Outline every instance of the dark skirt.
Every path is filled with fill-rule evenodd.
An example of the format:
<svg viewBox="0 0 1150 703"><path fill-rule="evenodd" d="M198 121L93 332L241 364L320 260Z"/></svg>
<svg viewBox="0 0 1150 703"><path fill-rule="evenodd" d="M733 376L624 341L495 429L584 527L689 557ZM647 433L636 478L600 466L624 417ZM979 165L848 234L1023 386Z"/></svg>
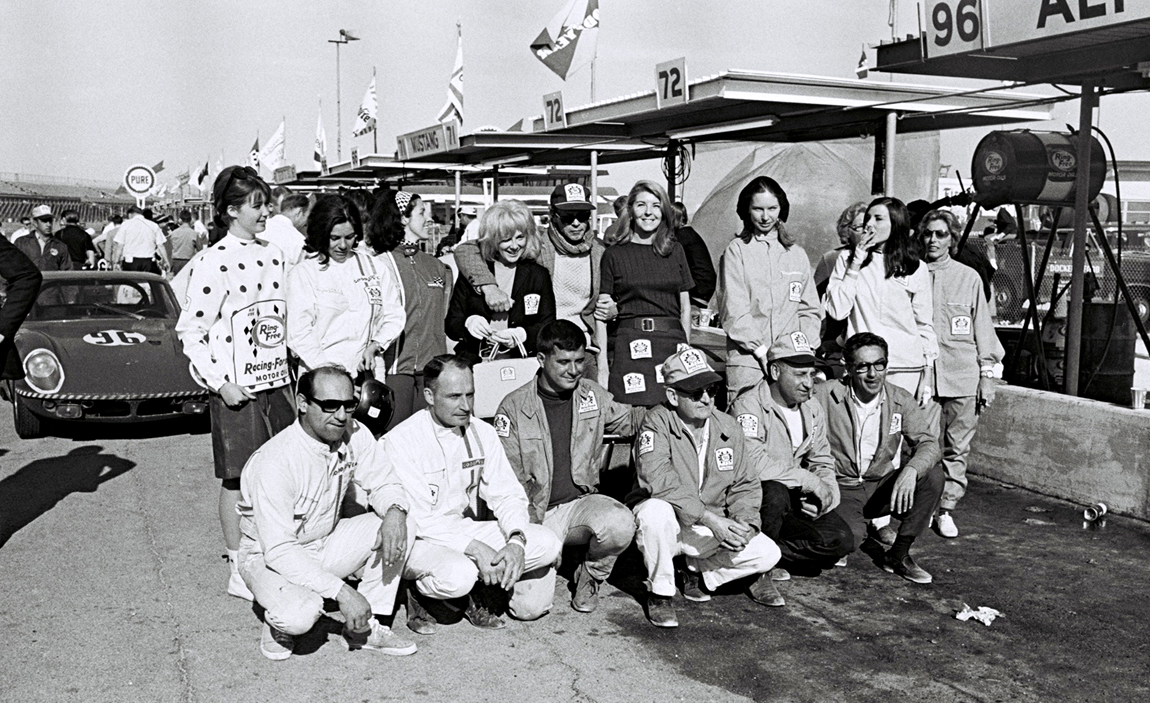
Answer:
<svg viewBox="0 0 1150 703"><path fill-rule="evenodd" d="M678 345L688 342L682 328L671 331L658 330L644 331L634 328L618 327L608 339L609 390L618 402L633 405L651 407L662 403L666 398L660 374L656 375L656 367L660 367L667 358L678 351Z"/></svg>

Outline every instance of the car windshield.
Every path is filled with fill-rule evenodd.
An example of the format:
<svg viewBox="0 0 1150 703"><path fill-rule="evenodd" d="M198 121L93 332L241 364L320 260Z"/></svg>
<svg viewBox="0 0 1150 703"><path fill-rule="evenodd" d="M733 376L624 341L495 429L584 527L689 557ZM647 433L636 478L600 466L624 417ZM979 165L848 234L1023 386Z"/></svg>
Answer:
<svg viewBox="0 0 1150 703"><path fill-rule="evenodd" d="M45 280L33 309L28 316L29 320L54 320L108 318L175 318L178 314L178 309L167 286L155 281L94 278L90 280Z"/></svg>

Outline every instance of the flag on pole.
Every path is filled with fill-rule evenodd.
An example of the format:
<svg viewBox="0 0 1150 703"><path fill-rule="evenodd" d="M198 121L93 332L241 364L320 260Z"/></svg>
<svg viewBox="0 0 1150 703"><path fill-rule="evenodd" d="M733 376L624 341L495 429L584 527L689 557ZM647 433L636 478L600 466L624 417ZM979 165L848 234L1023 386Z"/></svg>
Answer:
<svg viewBox="0 0 1150 703"><path fill-rule="evenodd" d="M437 118L438 122L445 123L456 121L463 124L463 51L461 29L457 23L457 52L454 66L447 90L447 99Z"/></svg>
<svg viewBox="0 0 1150 703"><path fill-rule="evenodd" d="M563 80L572 72L590 64L595 55L595 46L599 24L598 0L568 0L560 11L549 22L529 47L540 61Z"/></svg>
<svg viewBox="0 0 1150 703"><path fill-rule="evenodd" d="M208 173L209 167L208 161L205 161L204 165L195 173L195 182L197 186L202 185Z"/></svg>
<svg viewBox="0 0 1150 703"><path fill-rule="evenodd" d="M162 160L156 164L152 167L153 173L157 174L164 170L164 161Z"/></svg>
<svg viewBox="0 0 1150 703"><path fill-rule="evenodd" d="M856 76L860 79L864 79L868 77L869 69L867 62L866 44L864 44L862 48L862 53L856 71Z"/></svg>
<svg viewBox="0 0 1150 703"><path fill-rule="evenodd" d="M190 178L190 169L186 169L183 173L178 174L177 179L180 186L188 185Z"/></svg>
<svg viewBox="0 0 1150 703"><path fill-rule="evenodd" d="M376 79L374 73L357 113L357 117L353 130L353 136L361 136L374 130L376 126L377 114Z"/></svg>
<svg viewBox="0 0 1150 703"><path fill-rule="evenodd" d="M284 137L285 121L281 120L281 123L270 139L266 143L262 151L259 152L259 160L262 165L269 170L272 171L285 164L285 142Z"/></svg>
<svg viewBox="0 0 1150 703"><path fill-rule="evenodd" d="M258 135L249 153L249 165L253 168L258 170L259 166L260 149Z"/></svg>
<svg viewBox="0 0 1150 703"><path fill-rule="evenodd" d="M326 161L326 152L327 148L326 133L322 124L322 107L317 119L317 123L313 159L316 170L322 170L323 165Z"/></svg>
<svg viewBox="0 0 1150 703"><path fill-rule="evenodd" d="M155 190L154 197L158 199L163 197L167 194L168 185L169 184L165 183L160 186L158 190Z"/></svg>

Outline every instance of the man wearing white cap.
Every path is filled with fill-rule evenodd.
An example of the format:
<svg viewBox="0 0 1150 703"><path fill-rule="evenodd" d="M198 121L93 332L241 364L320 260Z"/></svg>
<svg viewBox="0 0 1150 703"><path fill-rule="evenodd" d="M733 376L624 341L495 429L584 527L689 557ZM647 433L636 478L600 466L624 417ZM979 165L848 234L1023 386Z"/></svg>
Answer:
<svg viewBox="0 0 1150 703"><path fill-rule="evenodd" d="M730 408L747 440L748 453L761 483L763 497L760 512L763 532L779 545L784 563L826 569L854 549L854 539L849 525L834 511L840 500L833 459L827 437L827 420L822 405L812 400L815 386L814 379L818 363L804 332L796 331L776 339L766 353L768 376L739 396ZM772 570L772 580L784 581L790 578L785 568ZM786 603L780 594L771 604L781 606Z"/></svg>
<svg viewBox="0 0 1150 703"><path fill-rule="evenodd" d="M477 241L479 237L478 219L479 211L477 207L472 205L460 207L457 212L458 224L457 231L462 231L458 238L458 242L473 241Z"/></svg>
<svg viewBox="0 0 1150 703"><path fill-rule="evenodd" d="M640 427L635 447L639 489L649 497L633 508L638 522L637 539L648 573L648 619L658 627L677 627L672 600L676 589L673 557L684 554L687 569L681 572L683 597L695 601L711 600L708 591L743 577L758 576L747 591L752 599L767 606L778 593L768 578L762 578L780 559L779 547L760 531L761 488L752 462L746 452L743 433L734 419L716 410L713 401L722 381L699 349L687 348L669 357L662 366L667 403L650 410ZM700 574L706 590L698 583Z"/></svg>
<svg viewBox="0 0 1150 703"><path fill-rule="evenodd" d="M40 271L60 271L73 270L72 262L66 245L52 234L54 215L48 205L39 205L32 209L34 236L25 236L15 240L14 245L32 260Z"/></svg>

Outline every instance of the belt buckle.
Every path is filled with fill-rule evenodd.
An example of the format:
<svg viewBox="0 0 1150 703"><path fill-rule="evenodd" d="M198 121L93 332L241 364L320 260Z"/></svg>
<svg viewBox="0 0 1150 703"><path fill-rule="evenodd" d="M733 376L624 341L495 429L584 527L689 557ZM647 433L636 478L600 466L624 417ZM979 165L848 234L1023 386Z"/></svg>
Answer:
<svg viewBox="0 0 1150 703"><path fill-rule="evenodd" d="M655 320L652 318L640 318L640 327L641 331L646 332L650 332L654 331L655 327Z"/></svg>

